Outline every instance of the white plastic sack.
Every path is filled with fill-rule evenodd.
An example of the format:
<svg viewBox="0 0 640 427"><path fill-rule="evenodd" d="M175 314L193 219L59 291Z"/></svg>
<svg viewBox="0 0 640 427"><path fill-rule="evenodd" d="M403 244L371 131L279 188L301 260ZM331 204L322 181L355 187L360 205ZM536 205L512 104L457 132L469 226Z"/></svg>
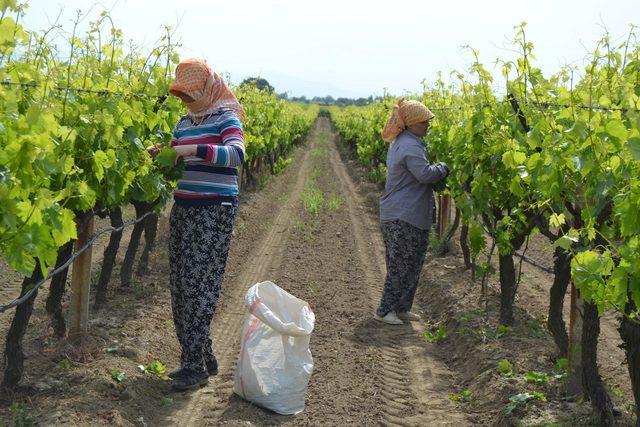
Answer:
<svg viewBox="0 0 640 427"><path fill-rule="evenodd" d="M234 392L240 396L257 405L285 415L297 414L304 411L307 387L313 370L313 360L309 347L310 335L314 328L315 316L308 303L288 293L270 281L253 285L247 292L245 302L249 312L244 323L241 344L241 349L235 374Z"/></svg>

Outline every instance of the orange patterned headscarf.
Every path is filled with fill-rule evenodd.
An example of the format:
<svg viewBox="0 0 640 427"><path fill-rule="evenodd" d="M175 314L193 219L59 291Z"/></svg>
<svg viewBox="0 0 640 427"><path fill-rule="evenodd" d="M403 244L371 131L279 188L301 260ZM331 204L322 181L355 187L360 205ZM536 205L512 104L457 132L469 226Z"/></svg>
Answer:
<svg viewBox="0 0 640 427"><path fill-rule="evenodd" d="M433 119L435 116L424 104L418 101L400 99L394 107L382 133L382 139L388 143L393 142L397 136L409 126Z"/></svg>
<svg viewBox="0 0 640 427"><path fill-rule="evenodd" d="M240 119L244 121L245 115L244 110L222 77L213 71L203 60L197 59L187 59L180 62L176 68L174 82L168 87L171 94L176 95L179 93L184 93L194 99L194 102L185 103L189 110L189 114L196 117L200 117L224 108L234 110Z"/></svg>

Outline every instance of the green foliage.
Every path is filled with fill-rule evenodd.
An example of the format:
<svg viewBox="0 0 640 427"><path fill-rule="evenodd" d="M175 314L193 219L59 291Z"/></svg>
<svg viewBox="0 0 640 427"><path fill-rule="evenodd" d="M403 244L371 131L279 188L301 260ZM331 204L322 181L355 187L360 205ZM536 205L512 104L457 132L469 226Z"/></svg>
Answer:
<svg viewBox="0 0 640 427"><path fill-rule="evenodd" d="M117 370L112 370L111 373L112 380L113 379L120 383L128 380L128 379L125 374L126 373Z"/></svg>
<svg viewBox="0 0 640 427"><path fill-rule="evenodd" d="M487 329L483 331L484 336L491 339L496 339L500 338L505 335L513 332L513 328L509 326L501 325L495 330L493 330Z"/></svg>
<svg viewBox="0 0 640 427"><path fill-rule="evenodd" d="M437 114L425 139L430 161L445 161L451 168L446 186L469 229L470 248L474 259L486 253L487 239L493 239L500 255L512 255L525 237L543 223L561 236L554 244L575 255L572 264L572 279L586 300L596 304L600 312L611 309L637 320L640 312L628 309L631 302L640 307L640 124L640 103L637 89L640 85L640 46L637 42L637 29L632 28L626 42L614 44L608 33L597 44L583 73L578 75L573 67L565 67L553 75L545 74L535 63L534 45L525 38L526 24L515 28L513 48L519 55L513 60L496 60L502 68L507 97L495 92L496 82L481 60L479 52L468 46L470 65L467 71L451 73L456 81L449 84L440 79L412 98L420 99ZM379 136L396 100L385 98L363 107L329 108L332 119L343 139L354 147L363 163L373 172L385 163L387 146ZM489 265L477 263L480 273L489 272ZM543 336L538 327L531 334Z"/></svg>
<svg viewBox="0 0 640 427"><path fill-rule="evenodd" d="M302 200L304 208L314 217L312 218L317 218L320 210L324 202L324 197L322 191L317 188L313 186L308 186L303 192L302 196Z"/></svg>
<svg viewBox="0 0 640 427"><path fill-rule="evenodd" d="M449 398L451 401L458 402L468 403L472 401L472 393L470 390L466 389L464 390L463 390L459 393L454 393L450 394Z"/></svg>
<svg viewBox="0 0 640 427"><path fill-rule="evenodd" d="M506 414L510 414L519 407L524 406L529 402L534 399L542 401L546 401L546 396L540 392L535 391L532 393L522 393L514 395L509 398L509 405L502 411Z"/></svg>
<svg viewBox="0 0 640 427"><path fill-rule="evenodd" d="M438 330L434 333L433 333L427 330L424 331L424 338L426 342L432 343L436 343L441 342L447 339L448 336L446 327L442 326L438 328Z"/></svg>
<svg viewBox="0 0 640 427"><path fill-rule="evenodd" d="M549 383L549 378L547 374L545 373L538 372L532 371L530 371L525 374L525 378L527 382L539 385L545 385Z"/></svg>
<svg viewBox="0 0 640 427"><path fill-rule="evenodd" d="M513 365L508 361L509 360L503 359L499 361L498 366L498 371L503 375L511 375L513 372Z"/></svg>
<svg viewBox="0 0 640 427"><path fill-rule="evenodd" d="M569 360L565 358L558 358L552 370L553 374L553 379L555 380L562 381L566 379L568 375Z"/></svg>
<svg viewBox="0 0 640 427"><path fill-rule="evenodd" d="M542 321L538 319L534 319L534 320L528 322L527 325L530 329L529 336L533 338L541 338L545 336L546 334L546 329L542 327L543 322Z"/></svg>
<svg viewBox="0 0 640 427"><path fill-rule="evenodd" d="M75 37L47 39L38 31L26 31L20 24L25 8L6 1L2 6L4 13L0 23L0 35L11 35L0 42L0 80L4 83L0 87L0 254L14 270L30 276L38 259L44 274L55 262L58 248L76 236L75 215L97 208L104 209L125 205L134 200L163 204L167 201L183 171L182 160L175 164L176 153L169 146L174 125L186 109L177 98L166 94L179 58L168 27L151 51L142 50L127 42L106 11L89 24L85 34L80 33L77 22L66 31ZM244 124L247 168L255 167L255 160L277 151L284 153L309 130L318 112L318 106L299 105L278 100L274 94L249 85L235 90L247 113L247 120ZM147 152L145 147L165 145L154 160ZM59 55L62 50L71 55Z"/></svg>
<svg viewBox="0 0 640 427"><path fill-rule="evenodd" d="M274 166L274 172L277 176L279 174L290 165L293 159L291 157L289 158L284 158L280 157L276 162Z"/></svg>
<svg viewBox="0 0 640 427"><path fill-rule="evenodd" d="M144 371L148 374L154 375L159 377L163 375L165 372L166 368L167 367L158 360L151 358L150 358L146 366L144 366Z"/></svg>
<svg viewBox="0 0 640 427"><path fill-rule="evenodd" d="M344 201L343 197L337 194L331 194L328 199L327 202L327 206L331 211L335 211L339 209L342 205Z"/></svg>
<svg viewBox="0 0 640 427"><path fill-rule="evenodd" d="M71 367L71 363L70 359L65 357L65 358L60 361L59 363L59 367L63 370L65 371L70 369Z"/></svg>
<svg viewBox="0 0 640 427"><path fill-rule="evenodd" d="M37 421L29 412L29 407L23 404L19 403L14 403L9 407L10 421L10 425L17 427L31 427L37 425Z"/></svg>
<svg viewBox="0 0 640 427"><path fill-rule="evenodd" d="M446 236L439 236L435 228L436 227L432 227L429 233L429 249L435 256L440 257L445 255L449 252L450 248L450 243Z"/></svg>

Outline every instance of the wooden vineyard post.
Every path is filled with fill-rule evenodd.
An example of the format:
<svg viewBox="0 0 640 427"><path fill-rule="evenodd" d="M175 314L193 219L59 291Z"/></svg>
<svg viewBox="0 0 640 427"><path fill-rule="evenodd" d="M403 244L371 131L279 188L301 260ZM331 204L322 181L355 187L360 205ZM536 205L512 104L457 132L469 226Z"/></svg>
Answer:
<svg viewBox="0 0 640 427"><path fill-rule="evenodd" d="M582 338L584 301L580 295L579 291L572 282L571 287L570 322L569 327L569 374L566 385L567 387L567 395L572 396L582 396L583 392L582 373L582 345L581 347Z"/></svg>
<svg viewBox="0 0 640 427"><path fill-rule="evenodd" d="M439 228L438 233L440 237L444 236L447 231L449 225L450 203L450 195L439 195Z"/></svg>
<svg viewBox="0 0 640 427"><path fill-rule="evenodd" d="M91 279L91 271L92 249L90 246L86 251L79 255L73 262L69 314L69 337L71 341L78 342L82 341L87 331L89 310L89 298ZM86 227L78 227L81 229L76 242L74 250L78 251L86 244L92 235L94 230L94 217L92 213L86 223Z"/></svg>

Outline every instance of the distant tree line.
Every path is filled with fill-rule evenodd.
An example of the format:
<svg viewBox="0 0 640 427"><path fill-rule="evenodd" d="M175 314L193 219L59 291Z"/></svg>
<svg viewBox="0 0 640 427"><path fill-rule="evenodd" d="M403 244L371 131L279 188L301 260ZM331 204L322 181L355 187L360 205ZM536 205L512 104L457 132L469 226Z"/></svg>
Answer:
<svg viewBox="0 0 640 427"><path fill-rule="evenodd" d="M376 97L373 96L356 98L349 98L343 97L335 98L329 95L328 96L320 97L316 96L312 98L308 98L305 96L295 97L291 97L286 93L278 93L277 97L285 100L304 103L313 103L323 105L329 105L346 106L353 105L362 106L370 104L380 99L384 98L380 96ZM257 77L251 77L242 81L241 85L252 85L262 90L266 90L273 93L275 89L269 83L266 79Z"/></svg>
<svg viewBox="0 0 640 427"><path fill-rule="evenodd" d="M314 103L322 105L328 105L347 106L351 105L364 106L373 103L377 100L383 98L374 96L355 98L349 98L343 97L335 98L329 95L324 97L319 97L317 96L310 99L304 96L298 97L289 97L285 92L277 96L290 101L306 103Z"/></svg>

